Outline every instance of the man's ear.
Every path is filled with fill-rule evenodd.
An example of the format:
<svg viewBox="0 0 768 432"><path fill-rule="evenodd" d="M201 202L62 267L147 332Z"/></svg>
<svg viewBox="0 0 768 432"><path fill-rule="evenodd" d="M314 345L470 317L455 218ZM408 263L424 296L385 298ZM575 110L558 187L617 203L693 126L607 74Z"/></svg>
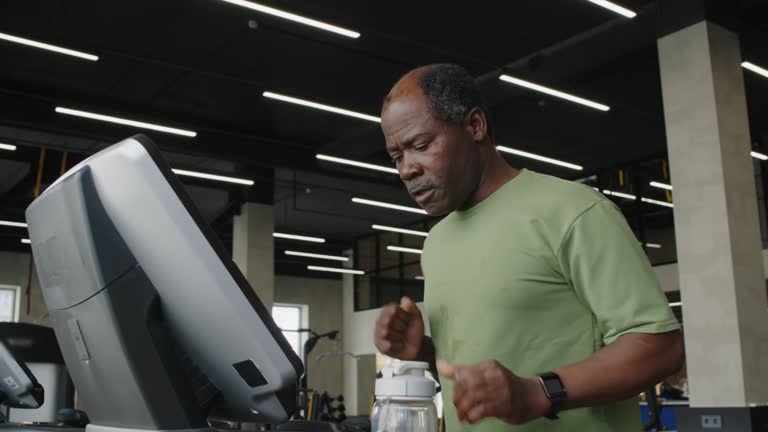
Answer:
<svg viewBox="0 0 768 432"><path fill-rule="evenodd" d="M468 130L476 142L484 142L488 135L488 125L486 115L482 109L476 107L471 109L466 118L467 126Z"/></svg>

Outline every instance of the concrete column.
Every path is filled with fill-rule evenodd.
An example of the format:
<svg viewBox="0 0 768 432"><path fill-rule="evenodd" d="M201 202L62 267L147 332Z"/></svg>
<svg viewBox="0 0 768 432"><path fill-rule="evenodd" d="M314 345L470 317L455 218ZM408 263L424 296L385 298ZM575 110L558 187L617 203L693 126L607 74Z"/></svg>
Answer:
<svg viewBox="0 0 768 432"><path fill-rule="evenodd" d="M233 240L233 260L243 273L262 302L270 312L274 301L274 269L273 206L248 202L243 205L240 214L234 217Z"/></svg>
<svg viewBox="0 0 768 432"><path fill-rule="evenodd" d="M750 138L738 35L708 22L700 22L662 38L658 42L667 137L674 191L674 214L685 331L687 362L692 407L743 407L768 403L768 306L761 251L761 241L753 166L750 156Z"/></svg>
<svg viewBox="0 0 768 432"><path fill-rule="evenodd" d="M354 354L358 354L354 349L354 335L357 330L354 325L354 275L344 274L342 278L342 337L345 350ZM345 403L348 415L358 415L361 411L358 403L359 399L358 382L358 359L345 356L343 360L343 392L345 399ZM351 257L349 261L342 265L346 268L354 268L354 255L353 250L346 250L343 255Z"/></svg>

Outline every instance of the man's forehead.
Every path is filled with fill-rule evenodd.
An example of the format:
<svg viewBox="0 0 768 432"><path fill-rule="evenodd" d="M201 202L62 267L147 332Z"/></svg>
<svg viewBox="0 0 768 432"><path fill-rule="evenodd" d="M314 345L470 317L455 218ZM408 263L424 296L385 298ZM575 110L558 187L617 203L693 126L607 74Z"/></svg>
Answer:
<svg viewBox="0 0 768 432"><path fill-rule="evenodd" d="M418 116L421 116L428 113L428 108L425 99L422 95L403 95L389 100L382 112L382 122L400 121Z"/></svg>
<svg viewBox="0 0 768 432"><path fill-rule="evenodd" d="M387 140L406 141L413 139L412 135L422 132L424 128L430 126L431 116L426 105L423 101L416 98L399 98L394 100L387 106L382 114L382 130Z"/></svg>

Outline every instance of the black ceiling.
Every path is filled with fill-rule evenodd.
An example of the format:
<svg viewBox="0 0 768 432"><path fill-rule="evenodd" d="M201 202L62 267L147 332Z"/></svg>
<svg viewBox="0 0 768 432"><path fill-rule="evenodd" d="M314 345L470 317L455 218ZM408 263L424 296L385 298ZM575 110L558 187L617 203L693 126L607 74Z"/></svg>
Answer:
<svg viewBox="0 0 768 432"><path fill-rule="evenodd" d="M626 19L584 0L539 0L499 2L354 2L338 0L263 0L265 4L361 32L357 40L302 26L216 0L31 0L0 3L0 31L100 55L96 63L0 41L0 141L18 144L18 152L0 152L0 219L19 219L32 198L41 146L49 151L42 186L56 179L63 149L70 152L68 165L138 130L56 114L53 108L63 106L195 130L200 134L194 139L149 132L175 167L244 176L256 180L255 188L274 189L276 224L280 230L328 236L331 250L350 246L353 239L370 232L371 223L402 225L421 222L421 216L364 208L349 201L355 195L414 206L395 176L345 168L315 161L317 151L387 165L379 125L263 98L266 90L376 115L387 89L411 67L436 62L457 62L476 75L491 103L499 143L583 165L584 174L526 160L510 159L514 164L569 179L662 156L666 148L656 42L667 16L679 15L680 6L694 1L625 0L618 2L641 13L633 20ZM743 58L768 65L768 7L764 0L719 2L715 18L741 34ZM242 188L185 179L196 202L226 240L229 236L232 211L245 196ZM517 89L498 81L502 71L608 104L612 110L604 113ZM768 80L745 74L753 139L759 142L768 141ZM17 234L0 228L0 248L17 248Z"/></svg>

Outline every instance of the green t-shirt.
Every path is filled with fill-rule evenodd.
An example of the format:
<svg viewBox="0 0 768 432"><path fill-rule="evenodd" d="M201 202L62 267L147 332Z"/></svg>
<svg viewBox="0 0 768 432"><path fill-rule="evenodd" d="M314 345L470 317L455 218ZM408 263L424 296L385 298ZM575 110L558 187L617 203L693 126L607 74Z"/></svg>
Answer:
<svg viewBox="0 0 768 432"><path fill-rule="evenodd" d="M615 205L593 189L582 185L525 170L471 210L453 212L432 229L424 248L422 266L426 280L425 305L438 358L459 365L471 365L487 360L496 360L519 376L528 377L584 360L623 334L668 332L679 328L642 247ZM549 431L617 432L641 430L639 405L636 399L599 407L571 410L562 413L558 421L539 419L522 426L512 426L495 419L489 419L473 426L458 423L454 406L452 382L442 381L447 432Z"/></svg>

